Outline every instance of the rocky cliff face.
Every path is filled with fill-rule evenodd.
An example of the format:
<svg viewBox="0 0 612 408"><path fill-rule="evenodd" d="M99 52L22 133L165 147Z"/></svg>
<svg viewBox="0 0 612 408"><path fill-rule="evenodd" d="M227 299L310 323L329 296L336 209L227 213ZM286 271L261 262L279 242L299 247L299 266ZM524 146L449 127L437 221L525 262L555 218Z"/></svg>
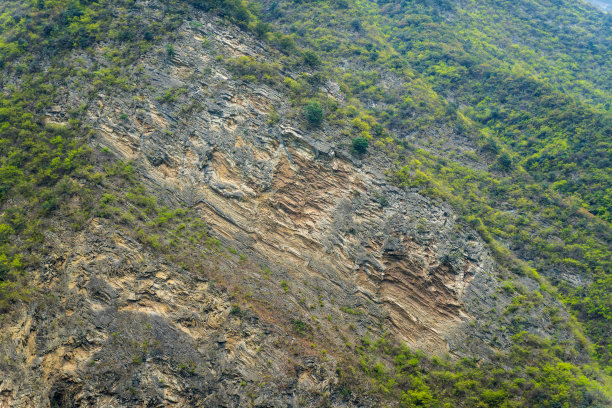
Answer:
<svg viewBox="0 0 612 408"><path fill-rule="evenodd" d="M501 314L511 299L501 291L495 262L478 236L458 222L452 208L388 184L385 171L392 161L381 152L363 162L338 142L339 130L329 126L312 129L295 116L281 85L245 82L232 73L224 59L246 55L270 63L281 55L250 36L206 14L193 16L198 25L184 25L177 35L172 58L162 50L148 52L127 74L134 88L114 91L98 90L77 75L47 120L65 122L68 110L87 104L86 122L96 131L90 145L107 147L126 160L133 160L144 183L168 205L193 208L225 246L237 251L207 252L199 273L191 273L151 251L124 232L112 229L103 219L78 232L49 232L56 254L34 280L54 295L19 309L3 321L2 348L5 359L0 377L0 406L294 406L332 403L336 406L376 406L376 401L360 396L348 401L338 392L336 368L349 346L368 334L389 336L432 354L457 356L490 355L510 341L499 326L510 318ZM105 66L104 49L92 55L73 55L73 63L85 70ZM530 330L545 335L551 322L535 308ZM342 97L334 83L320 85L342 104ZM281 117L279 122L270 119L273 111ZM299 71L282 74L298 78Z"/></svg>
<svg viewBox="0 0 612 408"><path fill-rule="evenodd" d="M283 94L272 86L250 84L232 78L232 73L201 48L202 38L208 39L219 53L228 57L250 56L265 61L273 61L276 56L237 30L228 29L205 17L201 29L184 29L175 45L176 54L162 66L159 56L144 57L141 102L126 104L125 95L99 95L88 119L100 134L99 143L138 163L154 189L181 204L198 208L203 218L224 241L259 259L274 260L274 268L285 271L288 282L311 281L322 287L344 307L363 312L365 317L385 318L387 327L412 346L440 353L449 352L448 337L469 315L463 304L464 292L474 278L481 279L494 267L482 244L456 224L452 210L432 203L422 197L389 186L383 171L387 162L382 156L375 165L362 163L345 148L339 148L326 141L335 137L333 129L310 129L295 119L284 120L291 108ZM183 89L174 103L161 103L155 96L173 89ZM179 107L198 102L197 112L182 116ZM278 124L268 125L268 114L273 110L283 118ZM128 116L127 120L116 120L120 112ZM83 100L77 99L69 103L78 106Z"/></svg>

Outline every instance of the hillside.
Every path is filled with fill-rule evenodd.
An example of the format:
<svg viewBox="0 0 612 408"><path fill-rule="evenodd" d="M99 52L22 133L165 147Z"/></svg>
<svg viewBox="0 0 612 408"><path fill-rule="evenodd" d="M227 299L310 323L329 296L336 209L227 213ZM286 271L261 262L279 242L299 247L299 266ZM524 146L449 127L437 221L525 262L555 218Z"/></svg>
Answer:
<svg viewBox="0 0 612 408"><path fill-rule="evenodd" d="M610 94L612 29L609 15L579 1L360 1L112 0L1 0L0 5L0 325L0 407L61 406L255 406L602 407L611 404L612 311L612 196Z"/></svg>

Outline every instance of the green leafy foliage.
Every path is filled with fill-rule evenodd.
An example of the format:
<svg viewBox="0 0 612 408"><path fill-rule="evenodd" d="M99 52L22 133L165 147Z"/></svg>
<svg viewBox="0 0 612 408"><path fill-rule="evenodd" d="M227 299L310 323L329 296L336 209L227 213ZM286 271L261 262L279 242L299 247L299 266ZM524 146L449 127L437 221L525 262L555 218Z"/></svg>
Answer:
<svg viewBox="0 0 612 408"><path fill-rule="evenodd" d="M304 115L309 124L313 126L318 126L322 123L323 119L323 110L320 103L315 100L308 103L304 108Z"/></svg>
<svg viewBox="0 0 612 408"><path fill-rule="evenodd" d="M244 0L189 0L189 3L199 9L206 11L217 11L222 15L227 17L232 21L244 27L255 18L249 11L247 4Z"/></svg>
<svg viewBox="0 0 612 408"><path fill-rule="evenodd" d="M353 130L370 141L370 146L395 161L389 177L399 185L451 203L488 243L497 259L511 271L551 281L556 295L570 305L596 345L600 361L606 366L611 358L612 323L609 319L612 304L606 294L612 292L609 276L612 265L610 214L612 191L612 147L610 140L611 19L583 3L574 1L492 0L486 2L430 0L426 1L306 2L279 2L268 21L300 35L299 45L313 49L326 65L343 67L330 75L349 98L346 105L329 114L329 122L342 126L354 123ZM370 116L382 131L361 127L353 118ZM567 276L578 276L586 286L577 288L565 280Z"/></svg>
<svg viewBox="0 0 612 408"><path fill-rule="evenodd" d="M206 236L206 229L180 211L165 209L136 182L134 167L86 147L90 131L78 121L83 109L76 109L66 123L47 122L44 111L52 105L58 86L68 89L71 85L62 81L76 68L60 63L67 51L111 44L110 66L80 73L91 78L96 89L130 90L123 67L156 44L171 59L175 53L171 34L195 8L220 15L282 51L282 62L272 63L245 56L227 61L229 71L246 82L263 82L287 93L297 116L302 115L313 129L327 123L343 131L345 145L373 157L378 153L394 161L388 176L397 185L451 203L469 226L479 233L508 272L531 276L571 307L580 323L594 342L600 364L609 364L612 354L612 256L610 251L612 208L610 124L610 19L577 2L491 0L486 2L433 0L404 2L380 1L254 2L265 11L261 21L255 7L239 0L191 0L167 2L161 21L155 11L131 1L31 1L5 1L0 8L0 66L7 75L0 78L0 307L1 311L31 296L26 273L40 267L45 253L45 232L64 224L77 231L95 217L127 227L145 247L171 257L190 240L205 241L217 249L219 242ZM361 361L342 375L347 385L362 374L372 379L370 391L407 406L567 406L606 406L605 378L594 365L571 363L556 339L545 340L519 332L511 348L485 364L468 358L452 364L384 342L365 341L357 349ZM328 79L336 82L346 101L340 102L322 90ZM159 95L160 103L175 103L183 90L173 89ZM291 78L282 74L285 65L310 71ZM301 336L310 329L303 321L292 320L293 330ZM575 287L562 277L568 273L590 283ZM448 141L431 137L450 133L456 138ZM457 139L469 148L462 150L452 146ZM56 62L45 68L40 64L46 57ZM345 314L358 316L361 310L344 309ZM380 206L389 205L387 198L380 196ZM270 114L271 126L281 119ZM554 287L538 274L543 271Z"/></svg>
<svg viewBox="0 0 612 408"><path fill-rule="evenodd" d="M318 56L317 54L312 51L308 50L309 51L304 52L303 57L305 64L306 64L312 67L317 67L321 65L321 61Z"/></svg>
<svg viewBox="0 0 612 408"><path fill-rule="evenodd" d="M366 153L367 149L368 149L369 143L367 139L363 137L359 137L352 140L352 146L355 152L359 153L357 154L362 154Z"/></svg>
<svg viewBox="0 0 612 408"><path fill-rule="evenodd" d="M271 63L257 61L256 59L246 56L242 56L229 61L230 69L242 79L248 82L261 82L273 85L277 84L281 82L280 65Z"/></svg>
<svg viewBox="0 0 612 408"><path fill-rule="evenodd" d="M474 358L464 358L454 363L437 357L428 357L421 352L414 352L406 347L392 343L384 337L375 341L366 336L355 349L358 359L345 362L339 373L341 385L348 390L358 387L366 387L384 399L399 401L402 407L580 407L592 407L605 406L608 402L605 389L596 381L601 374L591 367L579 367L563 361L563 350L552 346L550 342L521 331L514 338L515 342L507 355L498 355L490 362L482 362ZM359 373L363 373L370 378L369 384L361 382Z"/></svg>

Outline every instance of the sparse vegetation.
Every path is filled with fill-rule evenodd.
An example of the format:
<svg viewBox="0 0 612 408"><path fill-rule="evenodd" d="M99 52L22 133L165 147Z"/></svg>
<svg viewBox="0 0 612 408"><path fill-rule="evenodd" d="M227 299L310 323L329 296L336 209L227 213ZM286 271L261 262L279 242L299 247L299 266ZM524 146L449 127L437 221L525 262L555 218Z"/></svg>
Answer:
<svg viewBox="0 0 612 408"><path fill-rule="evenodd" d="M369 144L368 140L367 139L363 137L359 137L352 140L352 146L354 151L359 154L365 154L367 151Z"/></svg>
<svg viewBox="0 0 612 408"><path fill-rule="evenodd" d="M313 126L318 126L322 124L323 118L323 110L320 103L315 100L309 102L304 108L304 114L309 124Z"/></svg>
<svg viewBox="0 0 612 408"><path fill-rule="evenodd" d="M0 6L0 226L0 313L40 295L29 283L29 275L44 268L50 255L49 236L86 230L93 219L113 225L144 248L194 274L202 273L201 260L206 254L219 253L242 265L249 259L208 234L207 226L190 210L163 207L139 181L134 163L118 160L109 148L89 148L93 130L84 124L89 105L73 107L59 124L48 115L62 91L75 85L68 79L79 77L92 84L87 101L102 93L135 92L131 77L144 72L130 69L149 49L168 66L177 55L173 33L197 10L213 13L257 36L256 43L277 49L278 63L247 56L228 58L218 54L215 61L245 86L269 86L286 96L292 109L286 120L299 119L307 132L332 134L330 141L359 156L363 162L386 159L389 183L453 205L463 224L480 234L499 263L504 282L498 294L513 298L500 314L513 320L503 328L513 333L511 348L488 360L464 359L455 362L429 357L383 339L345 346L358 353L358 361L348 361L339 374L344 397L363 390L364 377L370 394L403 406L594 407L607 405L612 344L611 277L612 206L610 124L610 41L597 33L610 27L610 19L566 0L552 6L549 2L494 0L483 2L433 0L416 2L281 1L260 14L263 3L228 0L173 0L153 19L138 1L18 1L8 0ZM566 325L583 348L576 350L566 338L540 338L523 331L522 311L541 306L544 292L563 301L576 320L562 318L558 308L547 308L553 325ZM350 331L359 332L355 323L365 311L345 306L340 315L312 315L312 327L298 319L290 320L289 330L298 336L312 336L324 324L347 319ZM156 106L179 104L182 121L205 107L187 99L187 87L156 90ZM142 365L151 346L146 339L125 356L128 364ZM297 298L300 285L272 279L275 290ZM106 63L89 67L73 55L103 53ZM540 289L529 291L511 279L516 276L530 276ZM126 127L136 120L133 110L112 114ZM228 311L235 321L248 316L237 302ZM193 374L198 368L191 362L176 363L179 371ZM271 127L281 122L279 114L271 110L267 122ZM322 301L302 300L315 313ZM179 136L173 129L158 129L164 137ZM565 280L564 275L579 276L583 286ZM375 199L384 208L390 201L381 193ZM202 30L202 23L190 20L191 29ZM202 44L209 50L215 42L212 36ZM110 341L120 343L121 334L114 332ZM265 280L274 274L262 268Z"/></svg>

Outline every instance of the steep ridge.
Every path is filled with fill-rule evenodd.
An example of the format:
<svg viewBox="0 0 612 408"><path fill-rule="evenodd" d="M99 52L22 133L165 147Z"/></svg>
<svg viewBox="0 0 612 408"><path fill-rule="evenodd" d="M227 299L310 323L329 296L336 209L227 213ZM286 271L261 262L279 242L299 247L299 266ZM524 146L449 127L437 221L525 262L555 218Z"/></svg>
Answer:
<svg viewBox="0 0 612 408"><path fill-rule="evenodd" d="M139 84L142 89L157 87L150 93L142 92L137 97L144 102L126 103L123 95L101 95L90 103L99 108L88 112L88 120L101 136L94 141L134 161L153 189L169 201L196 208L207 223L223 241L261 260L274 260L273 268L287 271L287 282L311 281L330 292L324 298L335 298L340 307L355 309L367 319L383 314L368 309L367 303L388 305L392 329L412 346L440 353L448 351L447 338L467 316L460 301L469 282L476 276L481 280L487 275L476 271L492 270L493 262L481 242L465 233L459 233L450 208L439 207L422 197L387 185L382 171L353 158L347 150L337 150L324 141L325 133L317 130L301 133L290 123L267 124L267 115L272 109L281 114L289 110L278 91L268 86L250 85L231 79L231 73L217 64L204 52L196 52L204 36L235 58L245 55L267 58L261 45L234 29L229 30L204 15L201 30L183 27L174 46L176 53L165 69L154 70L161 62L157 56L144 57L144 72L150 74ZM177 88L186 90L171 104L156 100L155 96ZM180 117L179 107L198 101L203 109L194 114ZM80 106L84 101L73 94L59 105ZM128 117L117 121L118 112ZM379 201L384 196L388 203L383 206ZM307 293L306 298L316 297L314 293Z"/></svg>
<svg viewBox="0 0 612 408"><path fill-rule="evenodd" d="M75 110L90 133L86 142L101 154L132 162L135 177L166 207L190 209L184 223L181 215L135 220L106 208L76 231L59 221L46 234L44 267L30 272L31 285L54 295L16 304L3 321L0 404L11 406L340 406L380 406L386 398L360 384L347 393L341 372L363 338L386 336L445 359L475 356L488 361L513 344L513 332L505 327L515 325L531 334L562 341L585 354L566 357L573 362L588 363L588 345L571 326L554 321L571 321L560 302L545 290L518 322L512 313L514 292L502 280L510 273L495 261L485 242L461 220L452 206L388 183L394 157L383 149L371 152L367 160L344 144L340 126L309 126L289 100L287 89L276 80L289 77L296 81L316 76L302 66L269 69L275 80L254 81L238 68L244 56L268 65L284 57L281 51L213 14L190 9L190 19L177 26L171 44L160 43L121 69L123 84L104 87L91 80L91 71L99 78L117 56L104 43L85 52L75 50L65 59L75 72L57 82L58 93L44 113L47 126L68 127ZM328 79L315 87L342 107L347 98L334 80ZM147 204L144 197L127 204L120 198L102 198L120 208ZM536 291L541 283L524 275L515 279L529 291ZM105 187L117 197L133 186L123 181ZM158 238L141 232L159 223Z"/></svg>

